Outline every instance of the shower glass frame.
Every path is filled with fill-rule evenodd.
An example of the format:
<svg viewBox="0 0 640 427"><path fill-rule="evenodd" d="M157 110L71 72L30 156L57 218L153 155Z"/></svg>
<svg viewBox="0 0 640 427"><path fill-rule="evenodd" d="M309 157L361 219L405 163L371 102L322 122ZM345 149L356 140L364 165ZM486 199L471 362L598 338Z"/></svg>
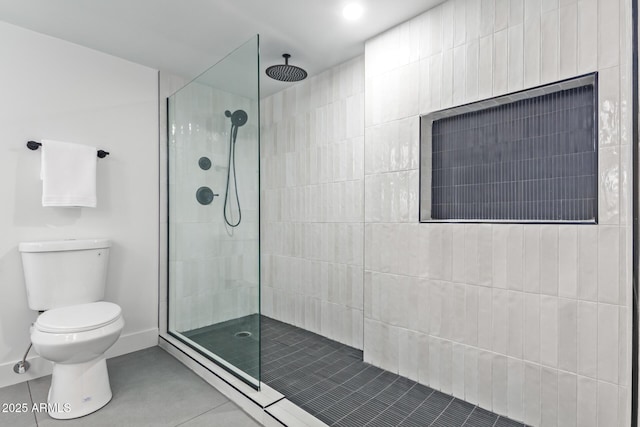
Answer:
<svg viewBox="0 0 640 427"><path fill-rule="evenodd" d="M261 383L260 324L261 279L260 248L260 52L259 35L256 35L172 95L167 98L167 229L168 233L167 246L167 333L174 337L258 391ZM179 242L180 217L176 213L182 203L190 198L200 212L209 209L219 210L214 223L201 223L205 232L197 236L202 238L210 236L208 229L225 230L226 235L220 235L222 241L208 243L220 247L228 243L229 247L220 249L229 258L234 257L233 248L242 247L240 257L246 255L250 265L251 289L240 289L235 300L237 307L235 313L248 310L246 317L250 318L252 334L248 339L255 341L250 344L252 351L244 355L255 364L253 369L244 369L227 356L234 352L233 345L235 337L231 336L231 347L222 352L215 348L196 341L184 325L195 325L196 331L211 329L223 330L225 324L234 323L235 318L213 320L208 324L201 325L202 319L190 322L186 312L197 313L195 307L203 298L194 298L193 307L186 306L178 294L178 252L181 246L186 247L190 242ZM240 193L255 195L248 205L248 223L245 217L246 199L243 208L243 223L237 229L226 226L221 208L224 201L225 181L212 182L208 169L198 167L198 160L202 155L213 157L213 172L222 170L225 179L224 155L217 156L213 153L196 152L191 154L196 160L191 167L200 172L201 178L198 182L192 182L190 190L182 191L177 187L190 185L176 182L179 178L177 152L186 148L179 148L179 132L193 133L195 128L204 124L210 134L208 138L219 153L220 145L230 148L231 121L225 115L225 109L232 111L243 109L249 111L249 122L238 130L238 145L248 142L255 151L248 149L253 168L247 176L240 176ZM196 189L202 185L211 185L216 196L210 204L199 206L196 197ZM210 113L205 108L205 118L200 107L203 103L216 106L218 96L223 100L217 104L220 110L212 109ZM194 265L201 271L206 270L210 260L200 259L202 265ZM235 280L227 276L222 279L224 290L229 290L229 283ZM243 282L245 278L243 259L238 262L242 271L238 282ZM185 278L190 276L188 263L180 267ZM234 298L217 305L232 306ZM242 228L243 224L250 234L248 239ZM230 202L234 205L234 194L229 194ZM182 307L182 322L176 319L179 315ZM250 183L254 188L242 184L243 180ZM237 233L239 238L244 240L232 240ZM203 283L198 283L196 287L201 288ZM215 301L206 301L213 306ZM195 287L193 283L185 286Z"/></svg>

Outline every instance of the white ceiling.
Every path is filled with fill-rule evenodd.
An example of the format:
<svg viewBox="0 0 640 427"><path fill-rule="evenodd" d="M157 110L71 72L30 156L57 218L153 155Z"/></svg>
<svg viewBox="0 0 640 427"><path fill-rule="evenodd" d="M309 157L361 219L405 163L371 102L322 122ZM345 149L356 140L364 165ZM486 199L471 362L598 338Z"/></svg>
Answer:
<svg viewBox="0 0 640 427"><path fill-rule="evenodd" d="M285 88L287 84L268 79L263 73L267 66L283 62L282 53L291 53L290 63L306 69L311 76L363 53L365 40L417 15L444 1L441 0L138 0L0 0L0 20L130 60L153 68L170 72L190 79L198 75L256 34L261 34L261 87L263 96ZM342 8L350 1L357 1L366 8L363 17L357 21L346 21L342 16Z"/></svg>

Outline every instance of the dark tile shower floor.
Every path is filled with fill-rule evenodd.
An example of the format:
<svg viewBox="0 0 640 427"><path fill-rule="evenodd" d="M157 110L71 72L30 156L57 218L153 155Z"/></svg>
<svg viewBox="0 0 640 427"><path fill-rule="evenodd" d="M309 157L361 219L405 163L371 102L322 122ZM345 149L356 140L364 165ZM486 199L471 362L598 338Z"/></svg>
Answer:
<svg viewBox="0 0 640 427"><path fill-rule="evenodd" d="M255 314L196 329L181 334L216 354L225 360L248 374L254 378L258 378L259 364L259 343L258 338L259 316ZM267 317L261 316L263 320Z"/></svg>
<svg viewBox="0 0 640 427"><path fill-rule="evenodd" d="M440 427L499 427L522 426L524 425L405 378L363 362L361 351L305 330L261 315L262 361L262 381L282 393L291 401L330 426L345 427L387 427L392 426L415 427L435 426ZM208 348L214 349L217 354L253 375L257 373L257 314L184 333L191 339ZM235 337L236 332L251 331L252 337Z"/></svg>

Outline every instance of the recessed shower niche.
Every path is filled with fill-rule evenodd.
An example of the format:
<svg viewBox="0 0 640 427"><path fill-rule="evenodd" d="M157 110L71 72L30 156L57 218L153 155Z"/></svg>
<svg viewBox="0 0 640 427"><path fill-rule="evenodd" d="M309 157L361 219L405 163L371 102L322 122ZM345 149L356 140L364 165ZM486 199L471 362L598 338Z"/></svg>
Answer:
<svg viewBox="0 0 640 427"><path fill-rule="evenodd" d="M597 72L588 75L428 114L421 118L420 221L500 222L530 222L593 223L597 222Z"/></svg>
<svg viewBox="0 0 640 427"><path fill-rule="evenodd" d="M168 99L169 227L169 317L168 332L257 389L260 380L259 227L259 124L258 39L257 35L174 94ZM236 336L238 332L246 333L240 339Z"/></svg>

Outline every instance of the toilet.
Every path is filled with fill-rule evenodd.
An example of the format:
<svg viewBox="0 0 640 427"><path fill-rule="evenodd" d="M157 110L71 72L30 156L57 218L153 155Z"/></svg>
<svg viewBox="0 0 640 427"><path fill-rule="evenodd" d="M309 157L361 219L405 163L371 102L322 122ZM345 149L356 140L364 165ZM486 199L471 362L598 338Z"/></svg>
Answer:
<svg viewBox="0 0 640 427"><path fill-rule="evenodd" d="M111 400L112 396L104 353L118 340L124 325L121 309L117 304L103 301L105 289L110 242L106 239L21 242L18 248L21 254L29 308L42 312L31 328L31 341L35 350L42 358L53 362L53 370L47 405L48 413L53 419L70 419L83 416L102 408Z"/></svg>

